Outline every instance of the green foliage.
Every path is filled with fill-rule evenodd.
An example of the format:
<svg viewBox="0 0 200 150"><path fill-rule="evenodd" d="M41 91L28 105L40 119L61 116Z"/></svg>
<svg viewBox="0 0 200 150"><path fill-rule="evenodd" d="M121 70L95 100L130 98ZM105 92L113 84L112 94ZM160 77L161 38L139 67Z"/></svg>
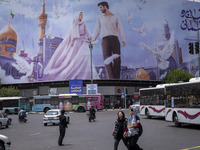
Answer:
<svg viewBox="0 0 200 150"><path fill-rule="evenodd" d="M190 79L195 77L194 75L190 73L183 69L179 69L173 70L175 69L171 70L167 73L167 74L165 78L163 80L164 83L177 83L181 81L186 82L188 82Z"/></svg>
<svg viewBox="0 0 200 150"><path fill-rule="evenodd" d="M19 96L20 92L19 89L18 89L14 87L3 87L1 88L0 89L0 97L6 97Z"/></svg>

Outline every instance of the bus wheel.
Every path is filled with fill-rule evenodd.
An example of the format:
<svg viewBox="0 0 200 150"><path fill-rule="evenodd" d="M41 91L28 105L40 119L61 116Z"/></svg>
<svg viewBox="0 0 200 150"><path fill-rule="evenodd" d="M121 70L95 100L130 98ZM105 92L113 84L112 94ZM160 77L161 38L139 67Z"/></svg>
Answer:
<svg viewBox="0 0 200 150"><path fill-rule="evenodd" d="M80 106L81 107L78 107L77 111L80 112L85 112L85 111L84 107Z"/></svg>
<svg viewBox="0 0 200 150"><path fill-rule="evenodd" d="M177 114L174 114L173 117L173 121L176 127L180 127L181 125L182 124L178 122L178 118Z"/></svg>
<svg viewBox="0 0 200 150"><path fill-rule="evenodd" d="M6 108L5 112L8 116L10 113L11 112L7 109Z"/></svg>
<svg viewBox="0 0 200 150"><path fill-rule="evenodd" d="M44 108L44 113L45 113L49 110L51 109L47 107Z"/></svg>
<svg viewBox="0 0 200 150"><path fill-rule="evenodd" d="M148 119L152 119L151 118L150 114L148 110L146 110L146 113L145 113Z"/></svg>

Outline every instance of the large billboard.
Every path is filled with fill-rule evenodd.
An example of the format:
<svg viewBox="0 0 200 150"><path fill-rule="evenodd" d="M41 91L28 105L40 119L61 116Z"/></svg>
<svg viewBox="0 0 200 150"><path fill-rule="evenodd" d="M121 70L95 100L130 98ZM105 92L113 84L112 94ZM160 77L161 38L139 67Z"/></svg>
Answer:
<svg viewBox="0 0 200 150"><path fill-rule="evenodd" d="M90 79L98 79L145 80L160 80L172 69L182 68L196 75L199 75L199 67L198 56L194 51L194 55L189 54L189 43L198 41L197 35L200 29L198 25L200 21L200 12L199 3L193 1L181 0L174 1L174 0L107 0L105 4L98 0L39 0L35 1L29 0L0 0L0 78L2 84L54 81L72 80L77 79L83 80Z"/></svg>

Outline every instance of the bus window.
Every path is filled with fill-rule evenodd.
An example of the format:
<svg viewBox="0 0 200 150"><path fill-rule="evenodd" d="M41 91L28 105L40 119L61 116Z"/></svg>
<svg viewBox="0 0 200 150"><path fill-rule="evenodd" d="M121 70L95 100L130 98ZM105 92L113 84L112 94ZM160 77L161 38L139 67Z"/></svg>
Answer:
<svg viewBox="0 0 200 150"><path fill-rule="evenodd" d="M86 98L84 97L79 97L79 103L86 103Z"/></svg>

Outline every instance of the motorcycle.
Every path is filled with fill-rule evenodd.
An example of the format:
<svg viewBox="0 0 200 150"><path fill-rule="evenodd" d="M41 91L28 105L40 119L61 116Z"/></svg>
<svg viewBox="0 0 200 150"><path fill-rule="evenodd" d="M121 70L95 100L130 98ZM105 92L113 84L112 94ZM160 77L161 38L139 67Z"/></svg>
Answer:
<svg viewBox="0 0 200 150"><path fill-rule="evenodd" d="M28 116L19 116L18 121L19 119L20 124L22 122L26 123L27 121L26 117Z"/></svg>

